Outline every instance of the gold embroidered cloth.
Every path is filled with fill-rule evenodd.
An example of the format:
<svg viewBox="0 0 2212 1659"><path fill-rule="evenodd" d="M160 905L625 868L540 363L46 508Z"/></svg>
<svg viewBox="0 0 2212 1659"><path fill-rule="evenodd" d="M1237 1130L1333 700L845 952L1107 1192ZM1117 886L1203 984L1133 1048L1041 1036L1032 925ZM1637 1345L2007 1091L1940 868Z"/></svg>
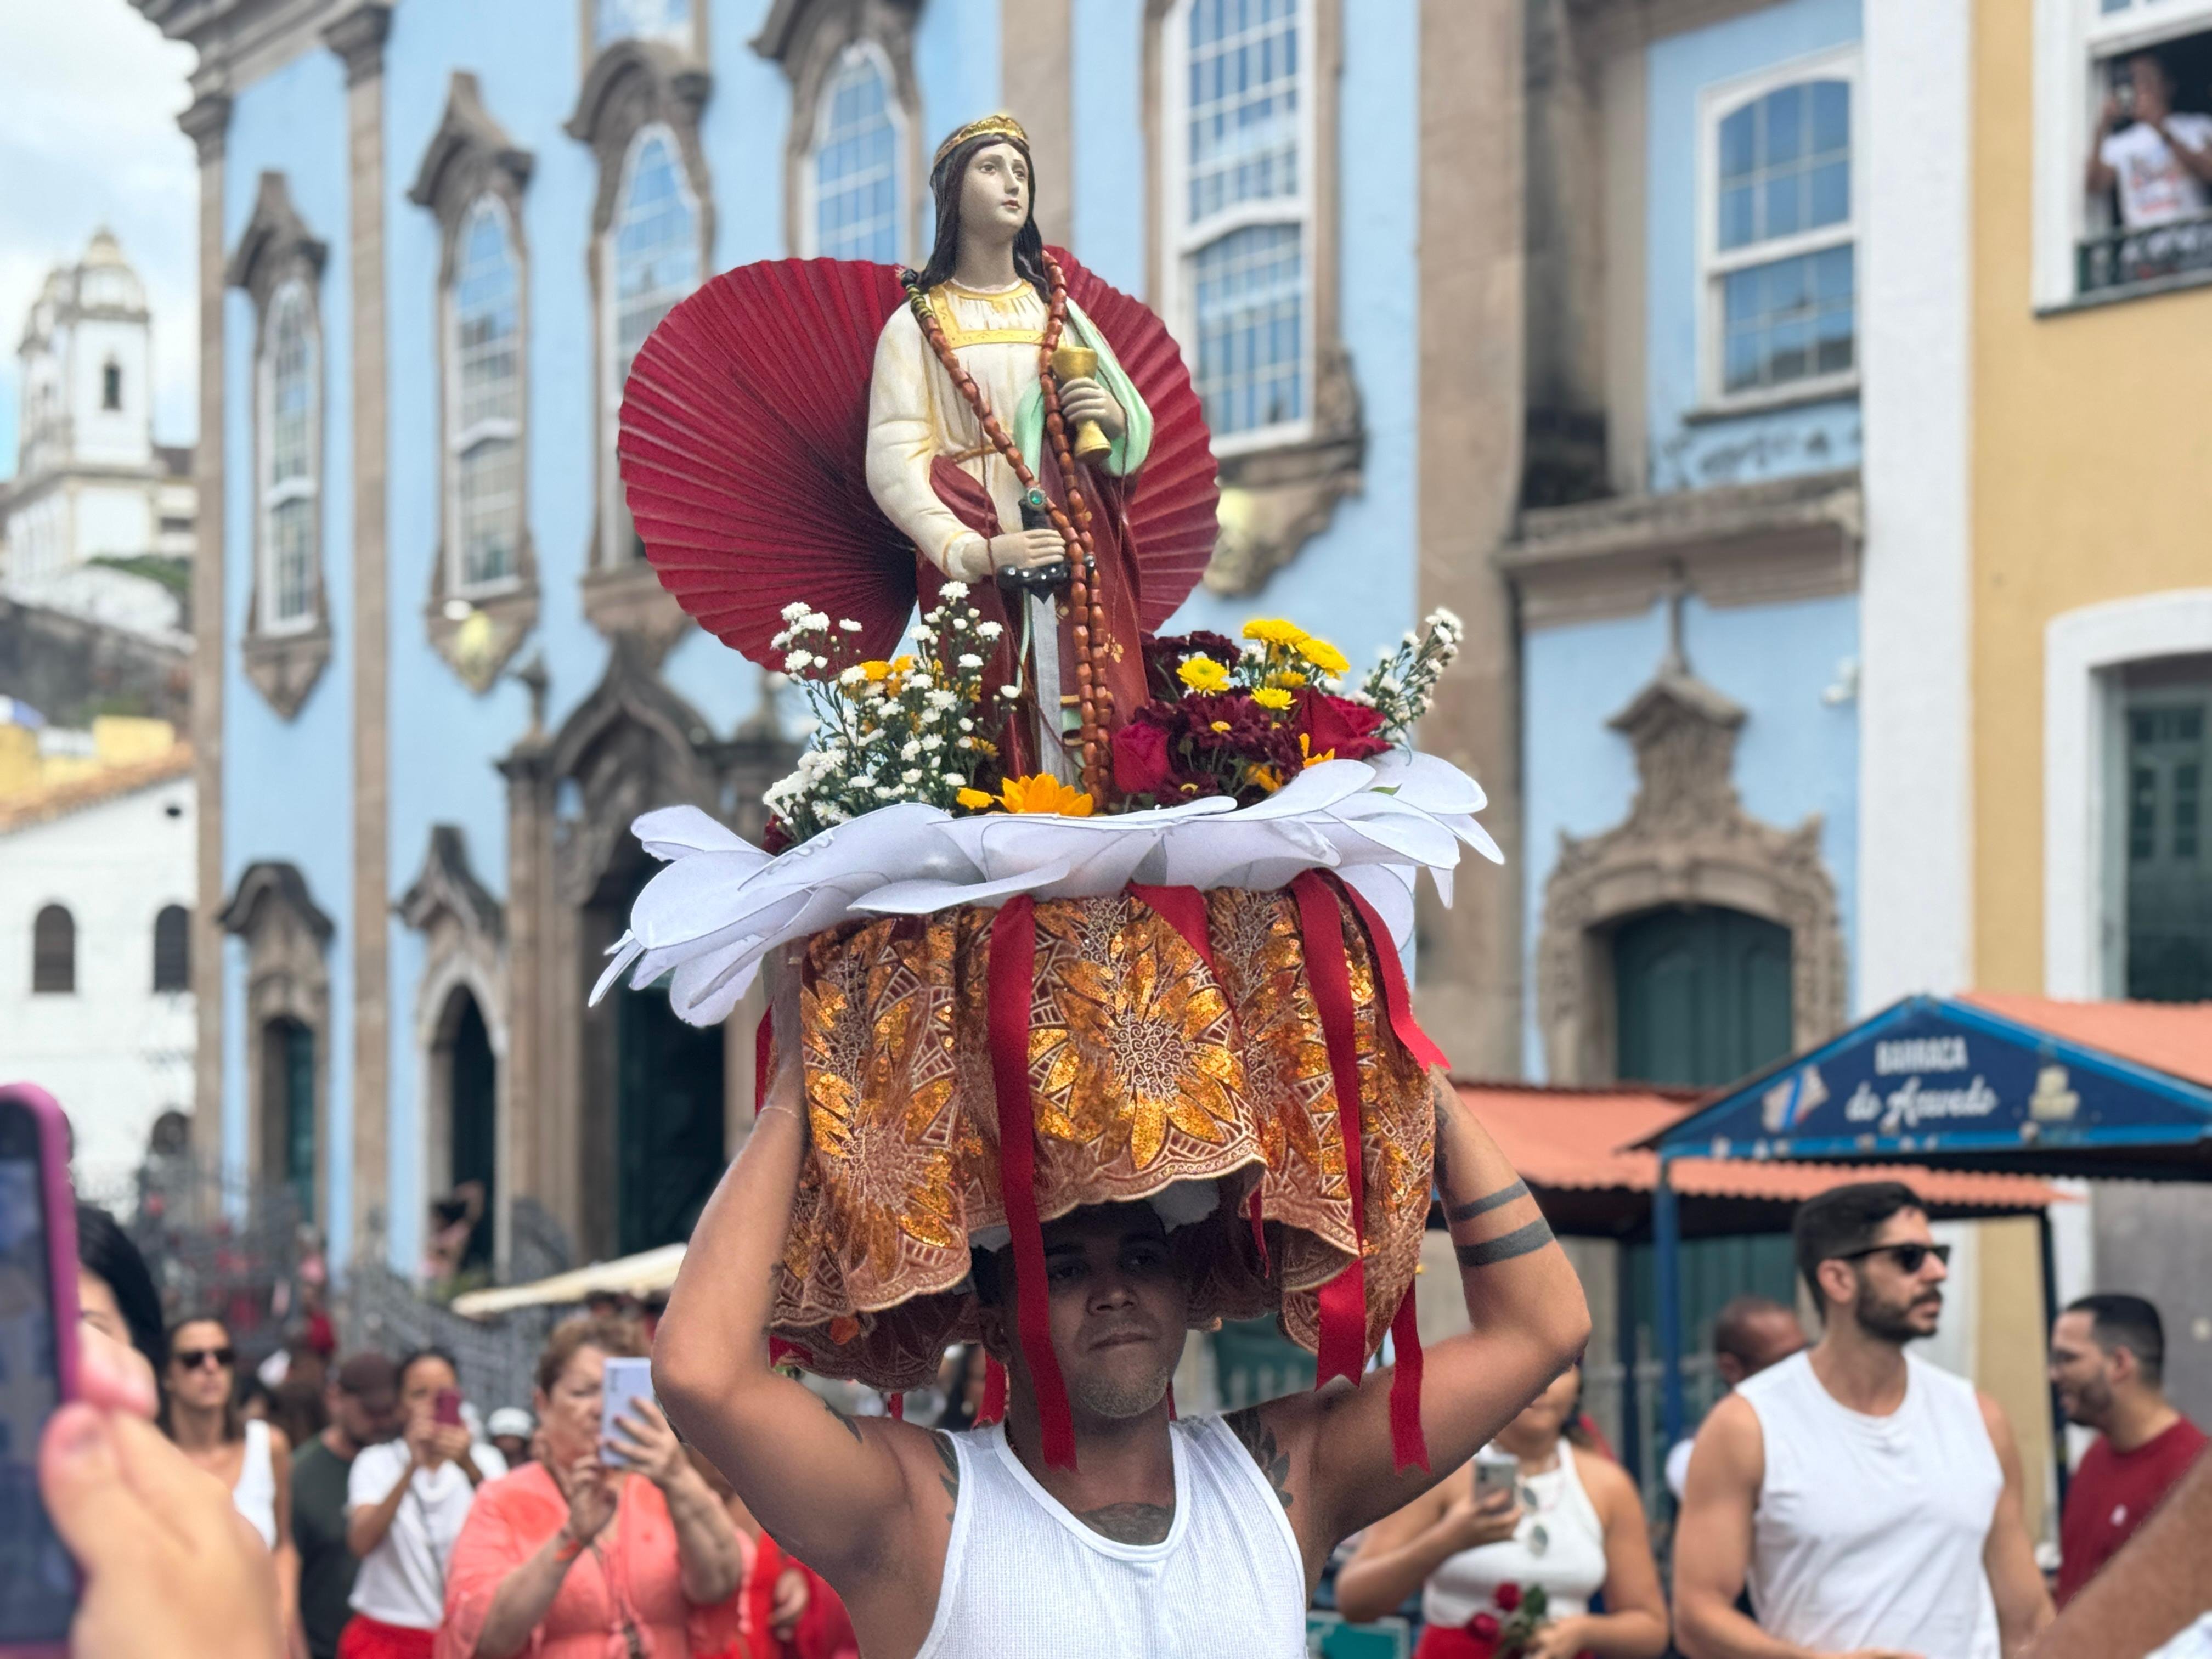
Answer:
<svg viewBox="0 0 2212 1659"><path fill-rule="evenodd" d="M1194 1271L1193 1323L1278 1313L1290 1338L1316 1347L1318 1289L1348 1264L1357 1244L1334 1091L1294 901L1288 893L1218 889L1205 895L1217 974L1170 921L1132 895L1039 902L1029 1049L1039 1216L1048 1222L1085 1205L1146 1199L1179 1182L1216 1182L1214 1212L1175 1234ZM811 1134L782 1268L775 1333L805 1349L809 1369L892 1389L920 1387L934 1376L945 1346L978 1335L969 1275L970 1237L1005 1225L997 1158L997 1107L987 1041L986 969L995 909L965 907L934 915L842 926L809 939L803 963L800 1024ZM1423 1070L1391 1031L1365 932L1340 896L1337 905L1351 975L1361 1091L1368 1351L1376 1349L1413 1275L1430 1199L1434 1113ZM1267 1243L1264 1270L1245 1206L1256 1184Z"/></svg>

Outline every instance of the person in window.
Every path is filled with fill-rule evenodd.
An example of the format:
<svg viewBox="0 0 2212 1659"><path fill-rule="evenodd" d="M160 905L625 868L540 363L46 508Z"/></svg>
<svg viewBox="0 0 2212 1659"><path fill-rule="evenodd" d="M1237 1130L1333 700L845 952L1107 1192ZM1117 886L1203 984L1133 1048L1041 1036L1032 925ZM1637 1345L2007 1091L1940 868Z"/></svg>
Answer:
<svg viewBox="0 0 2212 1659"><path fill-rule="evenodd" d="M1418 1589L1425 1624L1419 1659L1449 1659L1487 1654L1530 1589L1543 1588L1547 1613L1524 1651L1528 1659L1566 1659L1586 1653L1600 1659L1657 1659L1668 1644L1666 1607L1636 1486L1617 1464L1595 1454L1578 1455L1571 1434L1582 1382L1577 1366L1556 1379L1498 1434L1494 1446L1519 1462L1518 1491L1479 1495L1471 1463L1370 1529L1335 1582L1339 1611L1358 1622L1384 1617ZM1589 1602L1601 1589L1606 1612L1592 1613Z"/></svg>
<svg viewBox="0 0 2212 1659"><path fill-rule="evenodd" d="M161 1426L191 1462L214 1475L232 1495L234 1505L267 1545L276 1561L280 1628L293 1631L296 1615L298 1559L292 1535L290 1509L291 1449L282 1431L244 1415L237 1401L237 1354L228 1327L220 1318L191 1317L171 1328L161 1382Z"/></svg>
<svg viewBox="0 0 2212 1659"><path fill-rule="evenodd" d="M603 1379L608 1357L641 1357L644 1350L635 1323L582 1316L556 1326L538 1360L534 1401L542 1459L485 1486L453 1547L436 1651L439 1659L498 1659L526 1652L537 1659L603 1659L610 1654L685 1659L703 1650L696 1640L702 1613L730 1600L742 1584L743 1553L729 1512L696 1469L667 1421L650 1402L618 1419L614 1438L600 1439Z"/></svg>
<svg viewBox="0 0 2212 1659"><path fill-rule="evenodd" d="M2209 204L2207 185L2212 183L2212 115L2172 110L2173 82L2160 58L2147 51L2128 59L2125 78L2106 104L2094 135L2087 166L2087 185L2093 194L2118 190L2123 226L2130 232L2204 214Z"/></svg>

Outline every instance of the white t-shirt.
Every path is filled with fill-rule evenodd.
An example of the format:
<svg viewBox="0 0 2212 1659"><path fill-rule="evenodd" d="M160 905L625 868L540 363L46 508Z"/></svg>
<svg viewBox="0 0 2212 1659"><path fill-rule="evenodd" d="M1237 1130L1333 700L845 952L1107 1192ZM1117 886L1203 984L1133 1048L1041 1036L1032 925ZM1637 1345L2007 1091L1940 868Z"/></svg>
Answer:
<svg viewBox="0 0 2212 1659"><path fill-rule="evenodd" d="M442 1620L446 1565L472 1504L476 1490L458 1464L447 1462L413 1473L410 1493L402 1500L384 1540L362 1561L349 1604L357 1612L386 1624L416 1630L435 1630ZM411 1455L403 1439L365 1448L351 1464L346 1503L349 1513L381 1504L409 1468ZM479 1443L471 1448L472 1461L486 1481L507 1473L502 1455L490 1445Z"/></svg>
<svg viewBox="0 0 2212 1659"><path fill-rule="evenodd" d="M2139 122L2103 138L2099 147L2100 159L2117 174L2124 224L2131 230L2203 213L2208 208L2207 185L2182 163L2164 136L2146 123ZM2185 112L2168 114L2165 130L2194 150L2202 150L2212 138L2212 115Z"/></svg>

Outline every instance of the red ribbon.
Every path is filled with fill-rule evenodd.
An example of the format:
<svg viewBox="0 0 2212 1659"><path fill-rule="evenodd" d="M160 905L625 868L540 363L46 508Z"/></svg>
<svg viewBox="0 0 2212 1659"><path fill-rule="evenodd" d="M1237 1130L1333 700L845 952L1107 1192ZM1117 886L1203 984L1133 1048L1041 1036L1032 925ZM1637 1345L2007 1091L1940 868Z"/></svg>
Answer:
<svg viewBox="0 0 2212 1659"><path fill-rule="evenodd" d="M811 1353L803 1346L771 1334L769 1342L770 1363L772 1366L781 1366L787 1362L803 1366L811 1361Z"/></svg>
<svg viewBox="0 0 2212 1659"><path fill-rule="evenodd" d="M1204 895L1190 886L1157 886L1130 883L1125 890L1147 905L1176 928L1190 947L1200 957L1211 974L1218 978L1210 934L1210 919Z"/></svg>
<svg viewBox="0 0 2212 1659"><path fill-rule="evenodd" d="M755 1040L755 1077L754 1105L757 1117L764 1103L773 1057L772 1025L772 1008L763 1012L757 1026Z"/></svg>
<svg viewBox="0 0 2212 1659"><path fill-rule="evenodd" d="M1298 908L1308 977L1322 1024L1335 1095L1355 1243L1352 1261L1320 1289L1316 1389L1339 1375L1358 1386L1366 1356L1366 1303L1364 1271L1364 1216L1361 1097L1349 965L1344 945L1341 916L1332 888L1314 871L1305 871L1294 878L1290 888Z"/></svg>
<svg viewBox="0 0 2212 1659"><path fill-rule="evenodd" d="M1407 1285L1392 1323L1395 1364L1389 1406L1394 1466L1400 1473L1417 1464L1425 1473L1431 1470L1419 1412L1424 1358L1418 1326L1414 1280Z"/></svg>
<svg viewBox="0 0 2212 1659"><path fill-rule="evenodd" d="M1249 1194L1247 1207L1254 1243L1257 1254L1260 1273L1263 1278L1270 1273L1270 1258L1264 1231L1262 1207L1262 1188L1264 1185L1265 1175L1264 1166L1261 1181L1254 1186Z"/></svg>
<svg viewBox="0 0 2212 1659"><path fill-rule="evenodd" d="M1007 1375L1005 1366L996 1358L987 1354L984 1393L975 1422L975 1427L986 1426L1001 1421L1006 1413Z"/></svg>
<svg viewBox="0 0 2212 1659"><path fill-rule="evenodd" d="M1067 1395L1050 1339L1048 1292L1036 1187L1036 1146L1029 1059L1036 938L1033 900L1024 893L1006 901L992 927L987 979L988 1028L997 1109L1001 1194L1014 1257L1019 1340L1036 1394L1044 1461L1048 1467L1074 1468L1075 1446Z"/></svg>
<svg viewBox="0 0 2212 1659"><path fill-rule="evenodd" d="M903 1392L895 1391L887 1395L888 1415L894 1420L903 1421L905 1417L905 1397Z"/></svg>
<svg viewBox="0 0 2212 1659"><path fill-rule="evenodd" d="M1369 902L1354 888L1339 880L1334 884L1351 903L1366 931L1389 1022L1401 1043L1423 1066L1437 1066L1449 1069L1449 1060L1414 1019L1402 965L1391 934Z"/></svg>

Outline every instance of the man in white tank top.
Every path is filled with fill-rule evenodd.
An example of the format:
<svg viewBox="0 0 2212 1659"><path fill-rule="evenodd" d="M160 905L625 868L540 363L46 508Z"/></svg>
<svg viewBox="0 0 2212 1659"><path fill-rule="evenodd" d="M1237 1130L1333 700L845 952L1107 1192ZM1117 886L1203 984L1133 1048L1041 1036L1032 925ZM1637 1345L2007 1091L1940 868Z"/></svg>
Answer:
<svg viewBox="0 0 2212 1659"><path fill-rule="evenodd" d="M656 1340L654 1382L672 1422L726 1474L753 1514L787 1551L818 1571L845 1601L866 1659L1303 1659L1307 1601L1332 1549L1343 1537L1397 1510L1464 1462L1577 1357L1591 1328L1579 1283L1523 1185L1450 1087L1438 1078L1438 1178L1461 1263L1471 1333L1427 1349L1420 1400L1431 1469L1394 1469L1387 1376L1276 1401L1225 1418L1171 1419L1167 1386L1184 1343L1190 1298L1182 1260L1151 1203L1079 1210L1043 1227L1051 1352L1065 1381L1078 1455L1072 1471L1044 1462L1036 1394L1013 1331L1016 1287L1011 1253L976 1256L986 1343L1012 1374L1006 1423L955 1437L884 1418L848 1419L770 1364L766 1328L808 1129L781 1080L698 1224Z"/></svg>
<svg viewBox="0 0 2212 1659"><path fill-rule="evenodd" d="M1675 1544L1676 1639L1689 1659L1992 1659L2017 1653L2052 1615L2022 1516L2021 1461L2002 1408L1967 1382L1905 1353L1906 1343L1936 1332L1948 1248L1935 1244L1923 1202L1903 1183L1875 1181L1837 1188L1801 1206L1794 1228L1796 1263L1825 1319L1820 1343L1748 1380L1714 1407L1697 1436ZM1734 1606L1747 1583L1756 1623Z"/></svg>

